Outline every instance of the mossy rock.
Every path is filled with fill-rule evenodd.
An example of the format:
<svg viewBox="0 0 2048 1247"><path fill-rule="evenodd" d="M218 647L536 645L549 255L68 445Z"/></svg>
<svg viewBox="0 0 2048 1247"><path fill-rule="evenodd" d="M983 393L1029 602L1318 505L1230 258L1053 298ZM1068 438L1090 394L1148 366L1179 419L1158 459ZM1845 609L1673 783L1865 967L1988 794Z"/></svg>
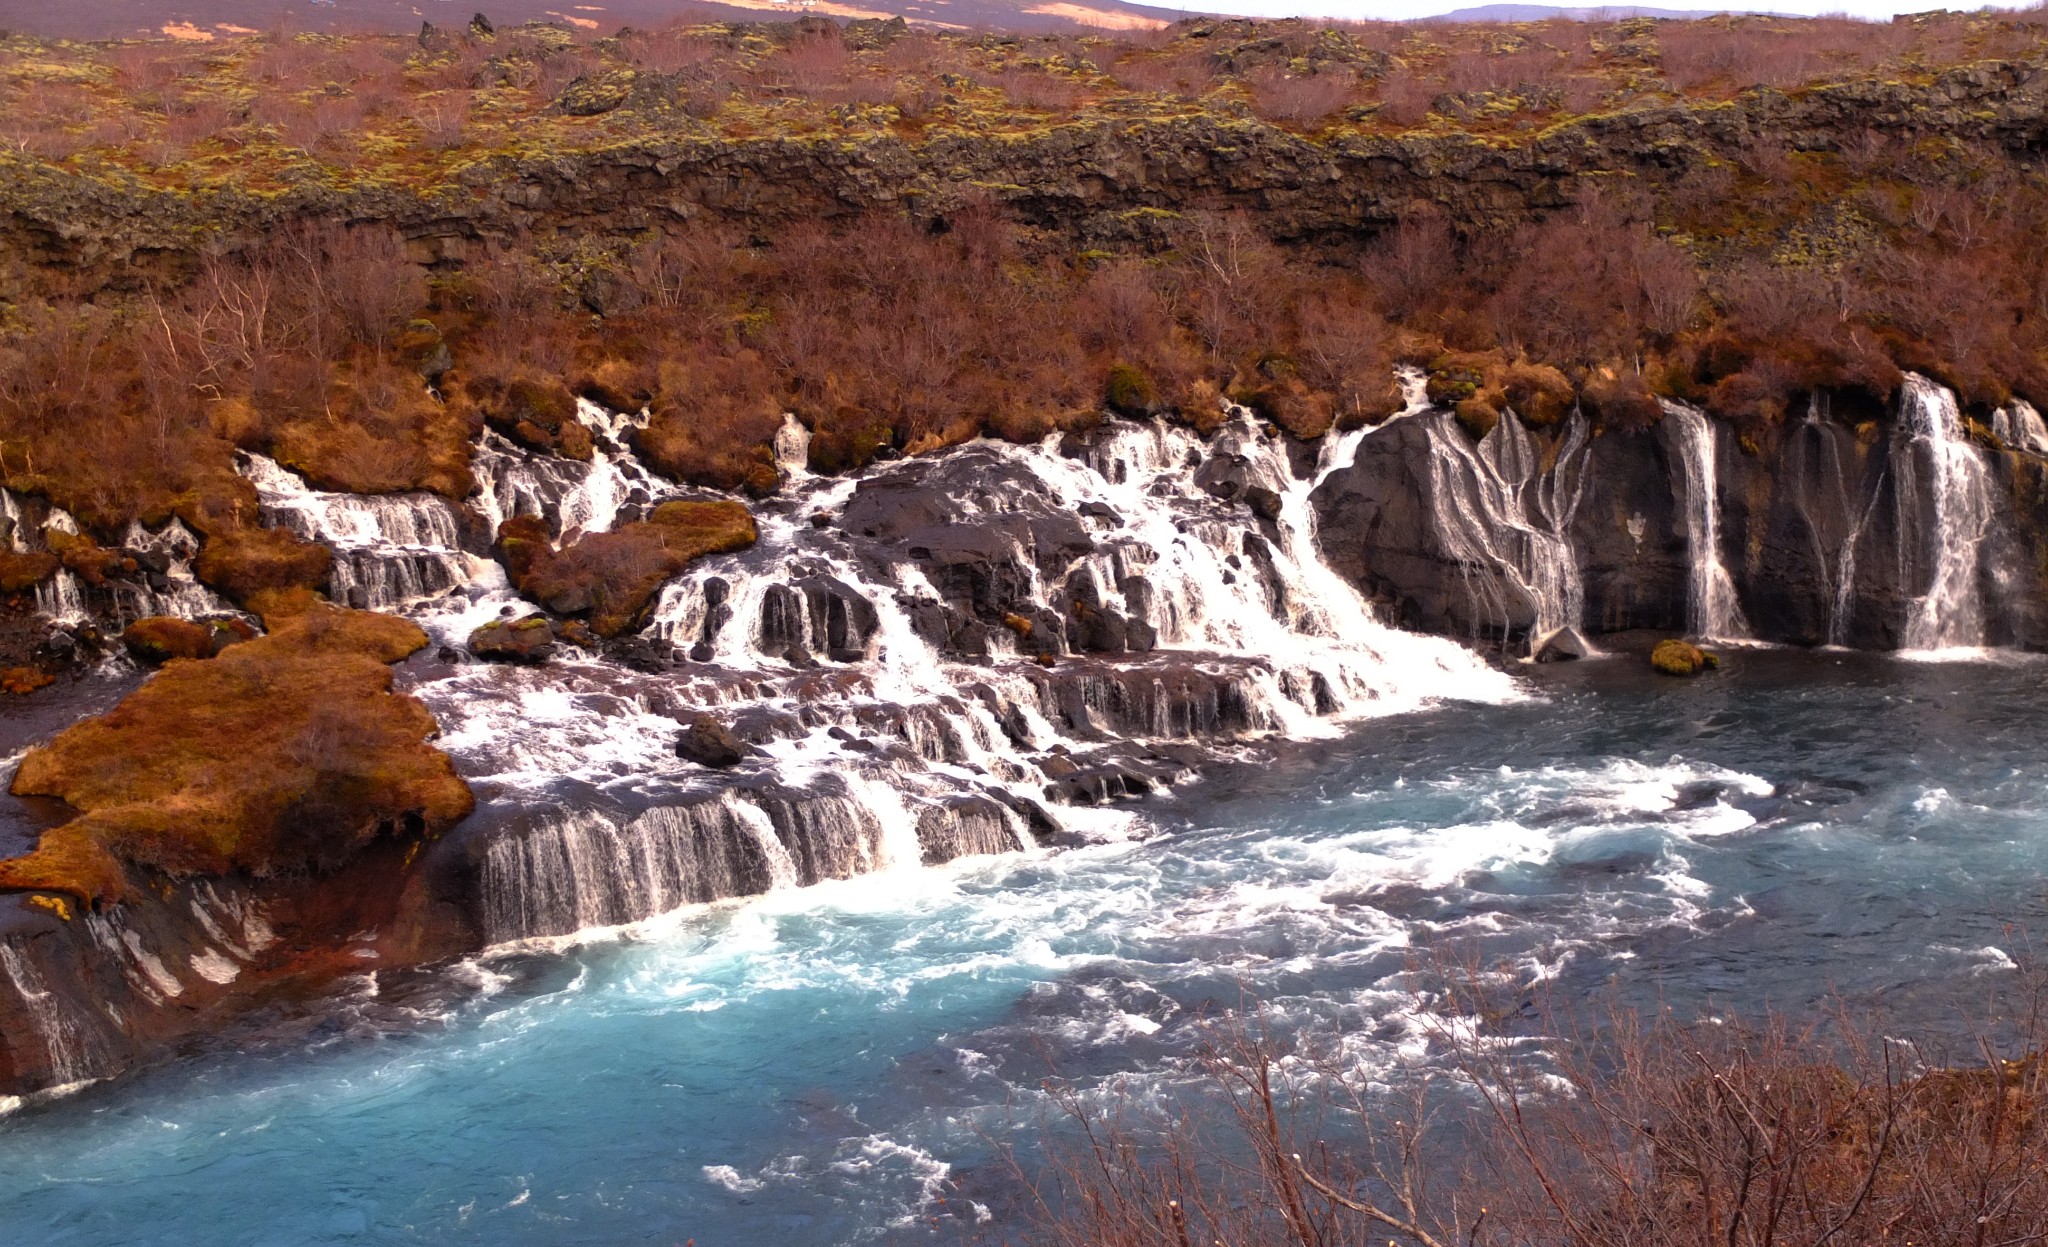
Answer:
<svg viewBox="0 0 2048 1247"><path fill-rule="evenodd" d="M1502 414L1494 399L1486 393L1478 393L1459 400L1454 407L1454 412L1460 424L1475 441L1482 440L1498 425Z"/></svg>
<svg viewBox="0 0 2048 1247"><path fill-rule="evenodd" d="M316 589L324 585L332 565L332 551L323 544L307 541L284 529L247 528L229 531L207 539L192 567L199 580L247 607L253 595L268 590L299 588Z"/></svg>
<svg viewBox="0 0 2048 1247"><path fill-rule="evenodd" d="M1675 638L1660 641L1651 652L1650 661L1654 670L1665 675L1687 678L1699 675L1702 671L1718 667L1718 657L1689 642Z"/></svg>
<svg viewBox="0 0 2048 1247"><path fill-rule="evenodd" d="M557 98L555 107L565 115L583 117L600 115L617 109L631 97L638 76L632 70L619 70L580 77L571 82Z"/></svg>
<svg viewBox="0 0 2048 1247"><path fill-rule="evenodd" d="M485 660L529 664L545 663L552 653L555 640L554 630L546 616L532 615L516 620L496 620L474 629L467 640L467 647L472 654Z"/></svg>
<svg viewBox="0 0 2048 1247"><path fill-rule="evenodd" d="M425 743L438 729L420 702L392 693L390 664L426 645L426 635L408 620L322 605L277 621L271 634L225 650L211 662L172 662L108 713L75 725L24 758L12 786L15 795L60 797L81 814L42 836L33 852L0 862L0 890L55 893L94 907L118 901L138 886L137 871L186 876L320 872L337 869L379 835L437 835L468 815L474 800L447 757Z"/></svg>
<svg viewBox="0 0 2048 1247"><path fill-rule="evenodd" d="M465 380L463 393L481 412L487 424L523 448L587 463L592 457L594 446L591 432L577 417L576 396L559 379L518 377L508 380L492 376Z"/></svg>
<svg viewBox="0 0 2048 1247"><path fill-rule="evenodd" d="M530 524L512 532L513 521L500 528L500 550L519 590L555 615L585 617L590 630L600 637L614 637L638 628L661 585L702 556L746 548L758 538L752 515L738 502L724 501L671 501L657 506L647 521L627 524L608 532L587 535L557 551Z"/></svg>
<svg viewBox="0 0 2048 1247"><path fill-rule="evenodd" d="M1143 418L1157 414L1161 407L1159 391L1151 376L1141 368L1127 363L1117 363L1110 368L1105 385L1104 396L1106 404L1117 414L1132 418Z"/></svg>
<svg viewBox="0 0 2048 1247"><path fill-rule="evenodd" d="M58 556L64 566L89 584L97 587L105 584L108 576L137 571L137 564L119 551L101 547L89 536L65 531L52 527L44 529L44 540L50 551Z"/></svg>
<svg viewBox="0 0 2048 1247"><path fill-rule="evenodd" d="M1566 376L1557 368L1518 359L1503 370L1498 382L1508 404L1526 424L1535 427L1549 427L1562 421L1574 410L1577 400L1576 390Z"/></svg>
<svg viewBox="0 0 2048 1247"><path fill-rule="evenodd" d="M0 550L0 593L20 593L53 576L61 565L59 558L52 554L40 552L22 553Z"/></svg>
<svg viewBox="0 0 2048 1247"><path fill-rule="evenodd" d="M1614 368L1604 368L1590 375L1579 388L1581 401L1596 423L1604 427L1625 428L1645 428L1657 423L1664 416L1661 405L1643 377L1633 372Z"/></svg>
<svg viewBox="0 0 2048 1247"><path fill-rule="evenodd" d="M121 636L122 645L136 661L151 666L159 666L174 659L204 660L214 657L230 646L255 638L256 631L241 620L202 622L164 616L140 619L126 627Z"/></svg>

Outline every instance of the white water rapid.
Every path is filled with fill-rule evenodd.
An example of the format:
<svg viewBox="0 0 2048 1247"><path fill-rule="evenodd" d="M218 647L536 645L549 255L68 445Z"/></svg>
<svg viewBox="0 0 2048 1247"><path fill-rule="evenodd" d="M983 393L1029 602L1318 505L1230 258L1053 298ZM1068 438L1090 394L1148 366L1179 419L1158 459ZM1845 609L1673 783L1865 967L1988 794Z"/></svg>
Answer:
<svg viewBox="0 0 2048 1247"><path fill-rule="evenodd" d="M665 587L651 609L645 643L621 661L561 645L545 667L462 663L414 688L443 725L441 744L491 797L478 821L498 820L480 859L483 923L493 941L562 935L646 919L680 906L1071 839L1119 838L1137 831L1114 798L1185 778L1189 762L1157 750L1171 740L1224 746L1265 735L1326 735L1341 718L1400 712L1441 698L1510 699L1513 683L1452 643L1389 629L1318 555L1308 494L1351 455L1364 431L1329 438L1318 466L1296 475L1284 445L1241 414L1211 440L1166 424L1118 422L1067 447L986 441L836 479L805 469L807 433L792 419L776 441L787 480L780 497L755 507L760 541L746 552L704 559ZM269 460L248 460L268 520L336 547L335 596L412 616L452 653L480 623L529 613L495 563L464 551L458 514L424 494L372 499L317 492ZM640 466L625 442L630 423L584 407L599 444L589 464L535 456L490 437L477 459L477 509L492 527L513 514L542 515L565 541L639 518L664 497L688 495ZM861 490L937 509L941 536L967 534L972 551L928 559L914 534L901 546L842 528L840 518ZM723 774L677 757L678 721L711 710L750 743L751 757ZM1122 628L1130 651L1083 655L1029 635L1083 617ZM1195 480L1205 462L1279 499L1268 520L1209 496ZM967 580L1009 595L1002 610L1031 612L1022 632L977 621L953 559L973 558ZM1080 544L1057 555L1041 549L1055 528ZM948 626L961 631L965 653L934 643Z"/></svg>

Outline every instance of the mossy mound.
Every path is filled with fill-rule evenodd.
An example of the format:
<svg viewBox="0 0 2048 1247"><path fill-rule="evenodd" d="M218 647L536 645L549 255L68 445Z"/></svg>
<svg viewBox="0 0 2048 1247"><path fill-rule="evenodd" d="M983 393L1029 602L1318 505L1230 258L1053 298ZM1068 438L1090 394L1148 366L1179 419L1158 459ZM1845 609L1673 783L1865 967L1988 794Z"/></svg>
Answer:
<svg viewBox="0 0 2048 1247"><path fill-rule="evenodd" d="M54 574L61 562L55 555L46 553L20 553L0 550L0 593L18 593L31 588Z"/></svg>
<svg viewBox="0 0 2048 1247"><path fill-rule="evenodd" d="M1650 659L1653 669L1662 674L1678 677L1694 677L1703 671L1719 666L1717 657L1688 642L1677 639L1668 639L1658 643L1652 651Z"/></svg>
<svg viewBox="0 0 2048 1247"><path fill-rule="evenodd" d="M588 535L557 551L547 542L544 528L523 520L508 521L501 529L498 547L512 579L520 591L557 615L585 617L592 632L607 638L636 629L660 585L704 555L743 549L758 536L752 516L742 504L729 501L672 501L657 507L647 521L627 524L610 532Z"/></svg>
<svg viewBox="0 0 2048 1247"><path fill-rule="evenodd" d="M496 620L474 629L467 640L467 647L474 656L487 660L529 664L544 663L553 651L555 636L549 621L545 616L533 615L517 620Z"/></svg>
<svg viewBox="0 0 2048 1247"><path fill-rule="evenodd" d="M57 556L65 567L93 586L104 585L109 575L134 572L138 565L119 551L101 547L89 536L71 533L55 528L45 528L44 539L51 552Z"/></svg>
<svg viewBox="0 0 2048 1247"><path fill-rule="evenodd" d="M117 902L135 886L130 870L140 867L183 876L335 870L379 834L438 834L468 814L474 799L445 756L425 743L438 729L421 703L392 693L389 665L427 644L425 633L401 618L318 605L294 615L271 617L271 634L226 650L211 662L175 661L105 715L79 723L24 758L11 789L16 794L62 798L81 816L43 835L34 852L0 862L0 889L62 893L90 906Z"/></svg>
<svg viewBox="0 0 2048 1247"><path fill-rule="evenodd" d="M462 393L481 415L484 422L523 448L579 461L590 461L594 446L591 430L578 419L575 397L564 383L552 378L515 377L509 380L491 375L464 379Z"/></svg>
<svg viewBox="0 0 2048 1247"><path fill-rule="evenodd" d="M239 620L194 621L174 617L158 616L137 620L124 630L120 639L130 655L138 662L153 666L161 665L175 658L201 660L214 657L229 646L253 639L256 634L251 626Z"/></svg>
<svg viewBox="0 0 2048 1247"><path fill-rule="evenodd" d="M242 605L250 606L254 596L265 591L296 588L314 589L324 584L332 564L332 552L325 545L307 541L283 529L244 528L225 532L207 539L194 565L194 572L202 582L221 591Z"/></svg>

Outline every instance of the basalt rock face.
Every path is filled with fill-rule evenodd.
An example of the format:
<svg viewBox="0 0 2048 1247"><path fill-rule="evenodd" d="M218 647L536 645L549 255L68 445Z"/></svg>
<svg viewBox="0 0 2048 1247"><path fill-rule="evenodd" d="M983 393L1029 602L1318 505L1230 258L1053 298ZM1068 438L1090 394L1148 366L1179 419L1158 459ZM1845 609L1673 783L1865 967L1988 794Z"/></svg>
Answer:
<svg viewBox="0 0 2048 1247"><path fill-rule="evenodd" d="M1944 433L1911 405L1935 402L1936 387L1921 382L1880 418L1832 419L1818 402L1813 415L1738 437L1732 428L1667 419L1646 429L1599 429L1574 460L1567 430L1523 430L1511 415L1477 444L1442 412L1398 420L1364 438L1352 463L1330 475L1313 499L1328 560L1405 626L1497 643L1518 654L1532 648L1547 576L1566 585L1547 609L1588 634L1634 631L1704 633L1696 601L1717 560L1732 586L1737 612L1734 639L1885 650L1970 645L2048 649L2048 457L1992 436L1977 421L1952 418ZM1525 438L1542 468L1526 480L1473 468L1514 459L1494 453L1493 438ZM1498 540L1476 545L1458 538L1477 503ZM1687 453L1713 466L1711 498L1695 498L1697 467L1687 468ZM1710 445L1686 447L1702 428ZM1531 505L1535 498L1568 500L1556 506Z"/></svg>
<svg viewBox="0 0 2048 1247"><path fill-rule="evenodd" d="M895 136L735 139L665 130L590 150L485 157L455 168L444 184L305 184L262 196L231 187L160 190L122 173L73 171L18 153L0 154L0 249L72 275L83 286L138 284L150 274L188 268L216 241L246 242L296 217L390 222L412 237L421 258L460 258L468 241L534 230L623 234L703 216L746 224L905 209L944 212L965 187L992 188L1021 218L1096 243L1143 240L1154 225L1134 210L1256 210L1269 232L1293 238L1390 224L1420 204L1433 203L1464 223L1508 225L1572 202L1582 175L1624 173L1661 181L1761 144L1832 152L1862 133L1949 139L2007 153L2036 147L2048 109L2048 77L2026 62L1985 62L1943 72L1933 82L1855 81L1787 93L1759 88L1728 102L1674 104L1577 119L1514 142L1464 134L1346 135L1319 141L1249 118L1219 115L1063 122L995 142L979 132L942 132L917 142Z"/></svg>

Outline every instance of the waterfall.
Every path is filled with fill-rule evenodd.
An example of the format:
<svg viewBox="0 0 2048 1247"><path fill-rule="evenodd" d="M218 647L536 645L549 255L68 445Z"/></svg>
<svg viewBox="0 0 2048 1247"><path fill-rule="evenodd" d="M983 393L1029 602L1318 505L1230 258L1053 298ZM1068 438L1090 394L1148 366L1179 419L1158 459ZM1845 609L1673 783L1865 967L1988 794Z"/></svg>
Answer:
<svg viewBox="0 0 2048 1247"><path fill-rule="evenodd" d="M494 566L461 551L461 524L451 503L432 494L359 495L311 490L300 477L262 455L245 455L242 471L257 488L264 521L306 539L326 543L334 552L326 592L336 602L362 609L394 610L439 597L489 575Z"/></svg>
<svg viewBox="0 0 2048 1247"><path fill-rule="evenodd" d="M74 1085L92 1077L95 1067L85 1029L50 988L30 958L12 942L0 941L0 975L4 975L22 1001L34 1029L44 1045L54 1084L59 1087Z"/></svg>
<svg viewBox="0 0 2048 1247"><path fill-rule="evenodd" d="M2048 424L2031 404L2022 399L2015 398L1992 414L1992 432L2010 448L2035 455L2048 456Z"/></svg>
<svg viewBox="0 0 2048 1247"><path fill-rule="evenodd" d="M642 466L624 442L644 421L646 416L616 416L584 400L578 400L579 418L596 431L592 458L588 463L528 453L492 431L483 434L471 466L481 488L474 502L493 535L505 520L522 514L547 517L559 536L575 530L590 532L608 531L620 520L622 509L636 503L644 505L678 490Z"/></svg>
<svg viewBox="0 0 2048 1247"><path fill-rule="evenodd" d="M827 873L799 868L770 813L729 791L714 798L689 804L657 806L627 820L596 810L564 810L525 833L499 836L491 841L483 875L486 931L493 942L621 925L691 904L751 895L853 873L847 861L831 861ZM873 822L867 827L824 840L873 842ZM820 856L817 843L806 850Z"/></svg>
<svg viewBox="0 0 2048 1247"><path fill-rule="evenodd" d="M1922 536L1932 560L1933 574L1927 591L1909 609L1901 644L1903 650L1934 651L1982 647L1985 639L1985 618L1980 581L1980 550L1992 527L1993 509L1989 471L1980 451L1968 441L1954 393L1916 374L1907 374L1901 397L1903 422L1915 446L1923 448L1933 475L1927 486L1932 523L1923 527Z"/></svg>
<svg viewBox="0 0 2048 1247"><path fill-rule="evenodd" d="M1585 419L1575 411L1566 424L1551 470L1546 472L1533 438L1511 411L1475 446L1449 411L1426 415L1431 451L1430 469L1435 530L1450 557L1461 565L1475 609L1475 623L1498 628L1505 639L1521 615L1530 618L1528 637L1531 652L1560 630L1580 628L1583 610L1583 587L1569 531L1582 494L1584 458L1589 437Z"/></svg>
<svg viewBox="0 0 2048 1247"><path fill-rule="evenodd" d="M1717 436L1715 426L1696 408L1666 400L1662 405L1677 434L1676 442L1685 484L1685 520L1689 550L1688 629L1696 637L1712 640L1745 639L1751 634L1739 604L1732 579L1723 562L1720 545L1720 512L1717 488Z"/></svg>

